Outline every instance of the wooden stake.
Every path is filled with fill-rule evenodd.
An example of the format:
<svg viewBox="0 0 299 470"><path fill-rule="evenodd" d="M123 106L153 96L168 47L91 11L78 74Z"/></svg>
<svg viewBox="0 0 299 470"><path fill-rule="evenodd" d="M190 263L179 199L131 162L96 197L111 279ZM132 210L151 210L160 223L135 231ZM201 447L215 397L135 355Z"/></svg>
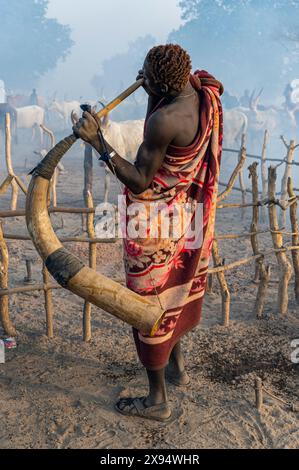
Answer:
<svg viewBox="0 0 299 470"><path fill-rule="evenodd" d="M32 261L31 259L27 259L25 260L26 264L26 270L27 274L24 279L24 282L28 284L29 284L33 283L32 272Z"/></svg>
<svg viewBox="0 0 299 470"><path fill-rule="evenodd" d="M8 289L8 276L9 256L7 247L3 237L3 233L1 223L0 226L0 289ZM10 319L9 312L9 295L0 295L0 315L1 323L6 335L14 337L16 335L16 331Z"/></svg>
<svg viewBox="0 0 299 470"><path fill-rule="evenodd" d="M226 188L223 192L218 195L217 201L218 203L225 199L230 193L234 188L235 190L234 186L236 179L243 167L245 163L246 159L246 149L242 147L241 148L238 163L233 172L227 185L226 186L225 184ZM237 189L241 191L238 187Z"/></svg>
<svg viewBox="0 0 299 470"><path fill-rule="evenodd" d="M288 287L292 274L292 268L285 251L277 251L276 256L278 264L279 277L278 300L278 310L281 315L286 315L288 311ZM270 226L274 249L279 250L283 248L283 237L279 232L279 228L276 208L276 204L269 204L269 218ZM268 196L270 200L275 200L276 192L276 176L277 178L276 168L270 166L269 171Z"/></svg>
<svg viewBox="0 0 299 470"><path fill-rule="evenodd" d="M11 123L10 114L8 113L6 114L5 131L5 149L6 163L8 174L8 175L13 177L12 181L11 182L12 189L11 204L11 210L16 210L17 206L18 198L18 194L19 188L14 176L15 176L14 173L12 165L11 152Z"/></svg>
<svg viewBox="0 0 299 470"><path fill-rule="evenodd" d="M256 407L258 411L261 411L263 406L263 388L262 381L260 378L256 378L255 381L255 389L256 403Z"/></svg>
<svg viewBox="0 0 299 470"><path fill-rule="evenodd" d="M266 159L266 154L268 139L268 132L269 131L265 130L263 143L261 161L262 159L261 168L262 189L262 200L266 199L267 195L268 188L267 187L268 179L268 175ZM266 223L267 212L266 207L262 207L262 222Z"/></svg>
<svg viewBox="0 0 299 470"><path fill-rule="evenodd" d="M86 206L88 207L88 192L92 195L93 187L93 153L91 145L84 143L84 179L83 198ZM85 221L86 223L86 231L88 231L88 226L87 228L88 223L87 219L83 213L82 215L82 231L85 231Z"/></svg>
<svg viewBox="0 0 299 470"><path fill-rule="evenodd" d="M242 204L245 205L246 203L246 187L244 179L243 169L242 167L239 173L239 179L240 187L242 191ZM244 154L246 159L246 136L244 133L242 136L242 140L240 153L239 160L243 159L242 158L242 154L243 156ZM245 208L242 208L242 220L244 219L245 215Z"/></svg>
<svg viewBox="0 0 299 470"><path fill-rule="evenodd" d="M221 291L222 303L222 322L223 326L227 327L229 326L230 312L230 293L227 284L225 276L223 271L221 272L217 272L217 277ZM223 265L223 261L220 256L219 251L218 242L214 239L212 253L215 267L219 267Z"/></svg>
<svg viewBox="0 0 299 470"><path fill-rule="evenodd" d="M45 307L46 313L46 325L47 337L50 339L54 337L53 324L53 305L52 290L47 286L50 285L50 275L44 264L42 274L43 274L44 290Z"/></svg>
<svg viewBox="0 0 299 470"><path fill-rule="evenodd" d="M213 293L213 274L208 274L207 279L207 287L206 292L208 295Z"/></svg>
<svg viewBox="0 0 299 470"><path fill-rule="evenodd" d="M292 163L294 159L295 148L295 141L291 140L289 145L287 145L285 139L281 137L286 147L287 151L287 155L285 169L281 184L281 201L284 205L286 203L288 194L288 178L291 177L292 173ZM286 213L285 209L280 211L280 216L279 221L280 227L285 227L286 225Z"/></svg>
<svg viewBox="0 0 299 470"><path fill-rule="evenodd" d="M297 216L297 212L298 204L296 198L295 201L290 207L290 218L293 235L292 236L292 245L294 246L299 245L299 226ZM293 250L292 253L292 258L295 277L295 296L297 304L299 304L299 250ZM292 178L288 178L288 193L290 198L296 197L293 189Z"/></svg>
<svg viewBox="0 0 299 470"><path fill-rule="evenodd" d="M88 208L88 199L93 193L93 155L92 146L88 144L85 144L84 159L84 182L83 197L86 205ZM90 196L88 194L89 192Z"/></svg>
<svg viewBox="0 0 299 470"><path fill-rule="evenodd" d="M12 182L13 178L14 177L10 175L6 177L6 178L0 186L0 196L5 194L7 191Z"/></svg>
<svg viewBox="0 0 299 470"><path fill-rule="evenodd" d="M256 162L249 166L249 177L252 182L252 201L253 205L252 210L252 220L250 229L252 233L251 237L251 243L254 256L260 254L259 248L258 235L257 237L258 227L259 214L258 199L259 201L258 192L258 178L257 169L258 163ZM259 270L260 264L257 259L255 266L255 271L254 282L258 282L259 278Z"/></svg>
<svg viewBox="0 0 299 470"><path fill-rule="evenodd" d="M24 184L21 180L17 175L14 175L14 178L17 184L22 191L26 196L27 193L27 189Z"/></svg>
<svg viewBox="0 0 299 470"><path fill-rule="evenodd" d="M92 336L91 331L91 303L85 300L83 315L83 338L85 342L89 342ZM89 243L89 268L96 270L96 265L97 245L93 243ZM87 216L87 230L89 238L91 239L95 238L94 221L94 214L90 212ZM93 199L90 191L87 191L86 196L87 208L93 208L94 206Z"/></svg>
<svg viewBox="0 0 299 470"><path fill-rule="evenodd" d="M264 306L266 301L268 289L268 285L270 280L271 272L270 266L265 267L264 260L265 259L261 258L257 261L259 264L259 285L253 311L253 312L259 320L263 317Z"/></svg>

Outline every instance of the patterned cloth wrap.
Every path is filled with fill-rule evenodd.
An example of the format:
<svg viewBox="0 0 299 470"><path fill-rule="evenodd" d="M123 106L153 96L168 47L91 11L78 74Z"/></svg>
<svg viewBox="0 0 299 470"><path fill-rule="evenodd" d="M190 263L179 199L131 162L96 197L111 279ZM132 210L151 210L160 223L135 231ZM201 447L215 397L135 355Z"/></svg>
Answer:
<svg viewBox="0 0 299 470"><path fill-rule="evenodd" d="M157 304L161 303L166 313L163 321L153 338L133 328L133 333L137 351L142 364L149 370L159 370L167 365L172 348L182 336L195 327L200 322L202 303L206 285L207 275L213 240L223 133L223 120L220 96L223 92L222 84L205 71L196 71L190 78L190 83L199 94L200 104L200 122L198 134L192 144L186 147L169 146L164 160L149 188L141 194L135 195L126 188L125 195L127 212L133 204L141 203L145 209L138 212L131 211L125 215L126 229L134 223L145 230L140 237L130 237L130 233L124 237L124 257L127 287ZM188 203L188 213L185 219L179 219L181 232L165 237L163 230L163 212L152 211L153 203L161 203L171 212L172 206L180 204L183 214ZM202 242L193 247L190 228L194 224L196 203L201 203L202 213L202 223L199 231ZM174 218L170 216L170 226L175 225ZM164 105L162 100L154 110Z"/></svg>

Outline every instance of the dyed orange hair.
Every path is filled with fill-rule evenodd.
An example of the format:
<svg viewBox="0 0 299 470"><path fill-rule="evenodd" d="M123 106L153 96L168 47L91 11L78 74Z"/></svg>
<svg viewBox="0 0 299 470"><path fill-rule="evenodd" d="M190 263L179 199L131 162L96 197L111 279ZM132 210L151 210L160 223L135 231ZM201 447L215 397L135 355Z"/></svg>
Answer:
<svg viewBox="0 0 299 470"><path fill-rule="evenodd" d="M182 91L188 82L192 66L191 60L189 55L181 46L173 44L167 44L154 47L150 50L147 56L147 61L152 78L156 84L160 84L165 83L171 88L178 92Z"/></svg>

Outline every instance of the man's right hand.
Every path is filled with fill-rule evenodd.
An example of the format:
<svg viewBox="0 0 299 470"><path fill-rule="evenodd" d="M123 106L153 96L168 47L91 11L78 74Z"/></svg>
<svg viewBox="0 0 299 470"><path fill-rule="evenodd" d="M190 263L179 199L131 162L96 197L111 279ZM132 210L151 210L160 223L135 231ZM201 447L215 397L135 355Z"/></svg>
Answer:
<svg viewBox="0 0 299 470"><path fill-rule="evenodd" d="M143 69L139 70L136 80L144 79L143 80L143 84L142 86L145 91L150 97L154 96L150 90L146 85L146 81L144 77L144 71Z"/></svg>
<svg viewBox="0 0 299 470"><path fill-rule="evenodd" d="M141 71L140 69L136 78L136 82L137 81L141 79L144 79L144 72L142 68Z"/></svg>

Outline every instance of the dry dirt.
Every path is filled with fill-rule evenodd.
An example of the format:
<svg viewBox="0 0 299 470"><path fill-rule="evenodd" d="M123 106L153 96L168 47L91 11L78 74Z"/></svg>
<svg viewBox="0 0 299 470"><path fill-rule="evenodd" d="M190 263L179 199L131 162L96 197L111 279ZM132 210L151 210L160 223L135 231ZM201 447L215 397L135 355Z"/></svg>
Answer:
<svg viewBox="0 0 299 470"><path fill-rule="evenodd" d="M168 425L118 415L112 406L119 396L142 396L147 390L146 377L136 355L130 328L99 309L93 308L92 330L94 339L88 344L82 342L82 300L64 290L54 291L55 323L55 338L49 341L45 335L45 317L43 295L39 293L12 296L10 300L11 317L18 330L17 349L6 352L6 363L0 366L0 448L149 448L153 449L226 448L299 448L299 414L275 399L266 397L263 411L259 414L255 408L254 377L260 376L267 388L277 397L299 406L298 366L291 362L291 341L299 337L299 314L291 282L289 314L286 318L279 317L276 310L277 276L275 257L269 259L273 272L264 319L257 322L253 310L257 287L252 281L254 267L250 265L230 272L227 277L232 296L231 324L227 329L221 326L221 300L216 282L212 294L206 296L201 325L183 340L187 367L192 380L190 385L182 388L169 387L169 396L173 411L173 419ZM81 206L83 177L82 149L78 145L64 160L68 174L60 178L58 193L58 204ZM26 257L34 259L34 279L39 282L41 278L41 264L31 242L9 242L10 264L10 286L23 285ZM114 245L98 245L97 270L111 277L123 276L121 243ZM247 231L250 219L250 209L241 223L239 210L220 210L217 217L217 233ZM227 262L251 255L250 240L244 239L221 242L220 249ZM64 215L65 228L61 230L61 215L53 215L52 220L60 235L76 235L82 233L80 216ZM15 171L25 180L24 162L26 157L28 167L35 165L30 144L14 148ZM5 220L3 229L8 233L26 233L24 218ZM100 201L103 194L103 170L95 164L95 201ZM68 249L87 260L87 247L68 243ZM9 193L0 200L0 209L9 208ZM263 247L270 243L267 235L261 238ZM114 182L111 199L115 198L117 187ZM0 167L2 180L4 175L2 154ZM20 198L19 207L24 206L24 197ZM240 200L237 193L230 200ZM5 336L0 328L0 339Z"/></svg>

